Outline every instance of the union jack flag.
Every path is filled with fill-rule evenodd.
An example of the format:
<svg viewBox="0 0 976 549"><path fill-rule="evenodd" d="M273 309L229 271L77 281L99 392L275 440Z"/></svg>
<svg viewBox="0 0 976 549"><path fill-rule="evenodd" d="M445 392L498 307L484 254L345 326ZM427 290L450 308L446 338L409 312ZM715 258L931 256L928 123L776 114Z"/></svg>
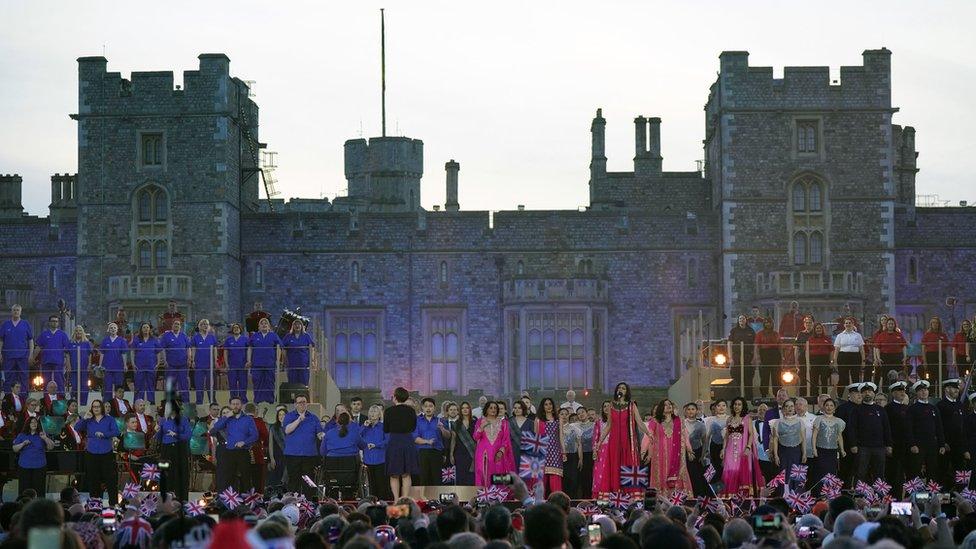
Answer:
<svg viewBox="0 0 976 549"><path fill-rule="evenodd" d="M703 497L700 503L701 508L710 511L714 513L718 513L720 509L725 505L719 498Z"/></svg>
<svg viewBox="0 0 976 549"><path fill-rule="evenodd" d="M192 516L196 516L205 514L205 508L197 502L193 501L189 501L185 504L185 508L188 515Z"/></svg>
<svg viewBox="0 0 976 549"><path fill-rule="evenodd" d="M607 497L610 506L619 509L625 509L632 503L631 498L628 494L621 492L610 492Z"/></svg>
<svg viewBox="0 0 976 549"><path fill-rule="evenodd" d="M537 434L530 432L524 432L521 436L521 449L529 453L540 454L544 453L549 443L549 437L542 433Z"/></svg>
<svg viewBox="0 0 976 549"><path fill-rule="evenodd" d="M146 517L150 517L156 512L157 508L157 500L154 498L146 497L140 506L140 514Z"/></svg>
<svg viewBox="0 0 976 549"><path fill-rule="evenodd" d="M499 503L505 500L508 495L508 490L502 487L495 485L487 487L481 487L477 489L476 500L480 503L485 503L489 504L494 503Z"/></svg>
<svg viewBox="0 0 976 549"><path fill-rule="evenodd" d="M972 503L976 503L976 490L968 488L964 488L959 494L965 499L966 499Z"/></svg>
<svg viewBox="0 0 976 549"><path fill-rule="evenodd" d="M103 509L103 503L101 498L89 498L86 502L85 507L86 511L98 512Z"/></svg>
<svg viewBox="0 0 976 549"><path fill-rule="evenodd" d="M528 455L524 455L520 456L519 474L523 479L541 479L544 475L544 460L540 457Z"/></svg>
<svg viewBox="0 0 976 549"><path fill-rule="evenodd" d="M809 492L799 493L792 492L786 495L785 499L789 503L790 507L799 513L804 514L809 512L814 503L814 499Z"/></svg>
<svg viewBox="0 0 976 549"><path fill-rule="evenodd" d="M678 506L683 505L685 501L688 497L687 493L681 490L677 490L669 497L669 502L673 505Z"/></svg>
<svg viewBox="0 0 976 549"><path fill-rule="evenodd" d="M228 508L232 509L238 507L242 502L241 496L233 487L229 487L220 493L219 496L221 500Z"/></svg>
<svg viewBox="0 0 976 549"><path fill-rule="evenodd" d="M300 514L306 518L314 516L315 512L315 508L314 503L303 498L299 502L299 506Z"/></svg>
<svg viewBox="0 0 976 549"><path fill-rule="evenodd" d="M892 487L882 479L878 478L872 485L872 488L878 493L882 495L886 495L890 493Z"/></svg>
<svg viewBox="0 0 976 549"><path fill-rule="evenodd" d="M785 471L781 471L775 476L767 483L767 487L771 488L775 488L781 486L785 484Z"/></svg>
<svg viewBox="0 0 976 549"><path fill-rule="evenodd" d="M704 477L707 482L711 482L716 472L715 467L711 464L709 464L704 473Z"/></svg>
<svg viewBox="0 0 976 549"><path fill-rule="evenodd" d="M965 486L969 484L971 479L971 471L963 470L956 470L955 473L955 481L957 485L961 485Z"/></svg>
<svg viewBox="0 0 976 549"><path fill-rule="evenodd" d="M140 490L138 489L140 488L138 483L126 483L123 487L121 492L122 498L127 500L131 500L137 497Z"/></svg>
<svg viewBox="0 0 976 549"><path fill-rule="evenodd" d="M139 516L135 516L124 520L120 523L120 527L116 534L116 545L123 547L129 546L142 547L148 547L152 538L153 530L149 522Z"/></svg>
<svg viewBox="0 0 976 549"><path fill-rule="evenodd" d="M700 514L696 519L694 524L696 529L700 529L703 527L705 520L706 516L704 514Z"/></svg>
<svg viewBox="0 0 976 549"><path fill-rule="evenodd" d="M807 478L808 466L800 464L793 464L790 471L791 483L794 481L802 483L806 481Z"/></svg>
<svg viewBox="0 0 976 549"><path fill-rule="evenodd" d="M633 467L625 466L620 466L620 482L621 486L638 487L644 487L648 486L648 468L637 466Z"/></svg>
<svg viewBox="0 0 976 549"><path fill-rule="evenodd" d="M833 486L839 489L843 486L843 481L837 476L833 474L829 473L823 477L822 482L824 486Z"/></svg>
<svg viewBox="0 0 976 549"><path fill-rule="evenodd" d="M243 503L247 505L253 509L256 506L261 502L263 498L263 494L257 493L255 489L251 488L250 490L243 495Z"/></svg>
<svg viewBox="0 0 976 549"><path fill-rule="evenodd" d="M821 496L828 500L833 500L841 495L841 489L839 486L829 485L831 486L825 486L821 491Z"/></svg>
<svg viewBox="0 0 976 549"><path fill-rule="evenodd" d="M874 491L872 487L863 481L860 480L855 483L855 492L863 493L866 498L870 498L874 495Z"/></svg>
<svg viewBox="0 0 976 549"><path fill-rule="evenodd" d="M920 477L916 477L904 483L903 487L904 491L908 494L914 494L923 491L925 488L925 483Z"/></svg>
<svg viewBox="0 0 976 549"><path fill-rule="evenodd" d="M441 472L442 476L442 483L446 484L456 482L456 466L443 467Z"/></svg>
<svg viewBox="0 0 976 549"><path fill-rule="evenodd" d="M931 479L926 485L926 490L930 492L942 492L942 486L937 482Z"/></svg>
<svg viewBox="0 0 976 549"><path fill-rule="evenodd" d="M589 517L599 513L599 508L595 505L591 503L581 503L577 505L577 510L582 514L587 517Z"/></svg>
<svg viewBox="0 0 976 549"><path fill-rule="evenodd" d="M144 480L155 481L159 481L161 476L159 468L157 464L146 463L143 467L140 473L140 478Z"/></svg>

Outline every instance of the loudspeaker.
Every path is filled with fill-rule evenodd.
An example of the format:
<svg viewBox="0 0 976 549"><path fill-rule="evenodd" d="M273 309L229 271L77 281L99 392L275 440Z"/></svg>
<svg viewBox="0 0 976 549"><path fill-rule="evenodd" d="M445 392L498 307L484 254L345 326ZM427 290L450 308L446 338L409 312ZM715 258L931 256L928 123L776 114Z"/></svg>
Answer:
<svg viewBox="0 0 976 549"><path fill-rule="evenodd" d="M308 386L298 383L294 383L282 382L279 387L279 395L278 402L282 404L294 404L296 396L304 396L310 400L310 394Z"/></svg>

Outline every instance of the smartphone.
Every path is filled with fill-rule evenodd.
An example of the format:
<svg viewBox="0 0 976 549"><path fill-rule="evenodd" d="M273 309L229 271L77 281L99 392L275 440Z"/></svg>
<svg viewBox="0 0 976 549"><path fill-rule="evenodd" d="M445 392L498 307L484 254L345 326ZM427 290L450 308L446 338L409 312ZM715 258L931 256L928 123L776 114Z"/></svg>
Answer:
<svg viewBox="0 0 976 549"><path fill-rule="evenodd" d="M388 518L410 518L410 506L406 504L401 504L399 505L390 505L386 507L387 515Z"/></svg>
<svg viewBox="0 0 976 549"><path fill-rule="evenodd" d="M896 502L891 502L891 515L911 515L912 511L912 503L907 501L903 502Z"/></svg>
<svg viewBox="0 0 976 549"><path fill-rule="evenodd" d="M47 527L43 528L35 527L29 531L27 546L33 549L60 549L61 545L61 538L62 534L61 529L57 528Z"/></svg>
<svg viewBox="0 0 976 549"><path fill-rule="evenodd" d="M657 488L651 488L646 490L644 496L643 507L644 511L653 512L657 509Z"/></svg>
<svg viewBox="0 0 976 549"><path fill-rule="evenodd" d="M753 515L753 530L756 535L761 536L771 533L777 532L781 530L781 517L777 514L768 514L764 515Z"/></svg>
<svg viewBox="0 0 976 549"><path fill-rule="evenodd" d="M917 502L925 502L929 500L930 494L927 492L918 492L913 495L914 500Z"/></svg>
<svg viewBox="0 0 976 549"><path fill-rule="evenodd" d="M609 506L609 500L607 499L597 499L596 501L596 505L601 508L605 508Z"/></svg>
<svg viewBox="0 0 976 549"><path fill-rule="evenodd" d="M494 485L508 485L512 484L512 475L508 473L504 474L491 474L491 483Z"/></svg>
<svg viewBox="0 0 976 549"><path fill-rule="evenodd" d="M590 546L595 546L599 544L602 540L602 532L600 524L589 524L587 528L587 532Z"/></svg>
<svg viewBox="0 0 976 549"><path fill-rule="evenodd" d="M445 504L450 504L455 501L457 497L456 493L450 492L452 493L440 493L439 498L440 503Z"/></svg>

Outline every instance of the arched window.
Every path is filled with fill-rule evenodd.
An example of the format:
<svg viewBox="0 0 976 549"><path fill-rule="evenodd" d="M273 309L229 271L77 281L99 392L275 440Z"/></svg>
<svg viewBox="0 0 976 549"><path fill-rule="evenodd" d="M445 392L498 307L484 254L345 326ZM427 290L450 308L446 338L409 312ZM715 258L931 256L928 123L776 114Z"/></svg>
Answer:
<svg viewBox="0 0 976 549"><path fill-rule="evenodd" d="M350 274L351 284L358 285L360 281L360 266L358 261L353 261L351 265Z"/></svg>
<svg viewBox="0 0 976 549"><path fill-rule="evenodd" d="M521 259L517 262L516 269L516 274L519 275L524 275L524 263Z"/></svg>
<svg viewBox="0 0 976 549"><path fill-rule="evenodd" d="M792 199L794 212L801 212L806 210L806 189L804 185L799 184L795 184L793 188L793 197Z"/></svg>
<svg viewBox="0 0 976 549"><path fill-rule="evenodd" d="M264 278L263 273L263 267L262 263L258 262L255 265L254 276L255 284L258 288L263 287Z"/></svg>
<svg viewBox="0 0 976 549"><path fill-rule="evenodd" d="M446 261L441 261L439 265L439 281L441 285L447 285L448 281L448 266Z"/></svg>
<svg viewBox="0 0 976 549"><path fill-rule="evenodd" d="M158 185L150 184L142 187L137 190L133 198L133 227L132 231L133 253L133 263L140 268L151 269L158 269L167 268L170 264L169 256L171 227L169 217L168 195L164 189Z"/></svg>
<svg viewBox="0 0 976 549"><path fill-rule="evenodd" d="M48 275L48 288L52 291L57 290L58 285L57 282L57 269L53 266L49 268Z"/></svg>
<svg viewBox="0 0 976 549"><path fill-rule="evenodd" d="M809 184L809 211L814 212L818 212L822 210L822 205L821 188L820 183L813 183Z"/></svg>
<svg viewBox="0 0 976 549"><path fill-rule="evenodd" d="M796 232L793 237L793 245L794 265L805 265L807 260L806 247L807 242L805 234L801 232Z"/></svg>
<svg viewBox="0 0 976 549"><path fill-rule="evenodd" d="M154 245L155 257L155 268L164 268L168 266L168 247L166 241L159 241Z"/></svg>
<svg viewBox="0 0 976 549"><path fill-rule="evenodd" d="M820 265L823 260L823 237L821 232L814 232L810 235L809 246L809 263L812 265Z"/></svg>

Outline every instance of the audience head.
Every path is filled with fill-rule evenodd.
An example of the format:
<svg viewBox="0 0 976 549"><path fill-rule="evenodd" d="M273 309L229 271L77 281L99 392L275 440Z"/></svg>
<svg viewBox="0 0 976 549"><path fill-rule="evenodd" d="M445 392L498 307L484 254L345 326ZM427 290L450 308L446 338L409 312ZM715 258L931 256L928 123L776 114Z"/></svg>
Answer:
<svg viewBox="0 0 976 549"><path fill-rule="evenodd" d="M548 503L536 505L528 509L525 514L525 527L524 538L525 544L533 549L560 549L568 539L566 513L560 508Z"/></svg>

